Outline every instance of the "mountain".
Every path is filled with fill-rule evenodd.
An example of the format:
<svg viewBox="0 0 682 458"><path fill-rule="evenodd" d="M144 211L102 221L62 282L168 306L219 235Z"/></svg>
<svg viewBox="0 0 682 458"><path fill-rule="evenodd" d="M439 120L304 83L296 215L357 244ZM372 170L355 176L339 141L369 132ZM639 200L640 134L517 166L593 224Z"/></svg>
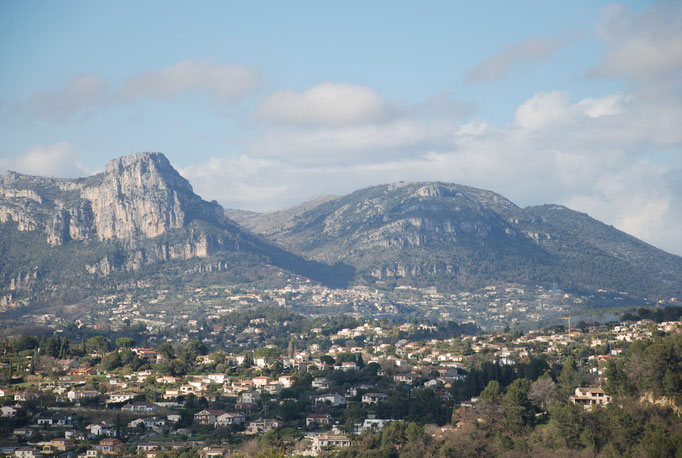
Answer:
<svg viewBox="0 0 682 458"><path fill-rule="evenodd" d="M444 290L477 287L503 282L545 285L586 293L604 290L652 300L682 297L682 258L665 252L581 213L556 205L521 208L502 196L491 191L453 184L436 182L416 183L401 182L362 189L345 196L325 198L277 212L261 214L233 214L237 222L303 256L325 263L345 262L356 268L358 282L394 285L436 286Z"/></svg>
<svg viewBox="0 0 682 458"><path fill-rule="evenodd" d="M156 280L179 284L197 275L212 273L233 280L251 280L281 273L296 274L340 286L353 272L341 265L335 268L308 261L262 239L225 217L223 208L215 202L206 202L194 193L191 184L175 170L164 155L157 153L140 153L112 160L101 174L79 179L54 179L7 172L0 178L0 305L5 307L33 302L73 301L91 294L98 289L134 282L148 282Z"/></svg>

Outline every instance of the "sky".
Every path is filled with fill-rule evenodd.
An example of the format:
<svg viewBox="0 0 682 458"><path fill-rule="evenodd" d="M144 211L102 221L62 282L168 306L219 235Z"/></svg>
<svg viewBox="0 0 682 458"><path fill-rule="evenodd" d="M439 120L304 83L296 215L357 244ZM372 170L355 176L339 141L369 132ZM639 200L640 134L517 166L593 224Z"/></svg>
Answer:
<svg viewBox="0 0 682 458"><path fill-rule="evenodd" d="M447 181L496 191L522 207L550 203L567 205L677 255L682 249L682 2L526 1L435 1L254 2L197 1L35 2L0 0L0 170L59 177L87 176L102 170L109 159L142 151L162 151L204 199L218 201L226 208L267 211L295 205L320 195L343 194L368 186L397 181Z"/></svg>

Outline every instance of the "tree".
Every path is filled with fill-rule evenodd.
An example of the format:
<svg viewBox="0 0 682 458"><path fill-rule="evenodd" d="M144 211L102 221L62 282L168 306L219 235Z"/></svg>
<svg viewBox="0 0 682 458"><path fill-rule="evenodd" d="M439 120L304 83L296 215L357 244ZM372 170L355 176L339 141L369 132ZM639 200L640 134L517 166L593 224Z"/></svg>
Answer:
<svg viewBox="0 0 682 458"><path fill-rule="evenodd" d="M170 343L165 342L161 344L156 348L157 353L167 358L168 359L174 359L175 357L174 349Z"/></svg>
<svg viewBox="0 0 682 458"><path fill-rule="evenodd" d="M67 359L70 355L71 352L70 347L70 342L68 338L69 337L64 337L61 342L59 353L59 359Z"/></svg>
<svg viewBox="0 0 682 458"><path fill-rule="evenodd" d="M568 398L580 384L580 375L578 372L576 362L574 356L570 356L566 358L563 368L558 378L560 386L561 393L564 398Z"/></svg>
<svg viewBox="0 0 682 458"><path fill-rule="evenodd" d="M501 390L499 382L495 380L491 380L486 387L480 394L480 401L488 403L495 403L500 399Z"/></svg>
<svg viewBox="0 0 682 458"><path fill-rule="evenodd" d="M502 405L505 417L511 430L516 433L521 433L526 425L532 425L534 418L534 413L532 405L528 397L531 387L531 383L528 379L522 378L514 381L508 388L503 400Z"/></svg>
<svg viewBox="0 0 682 458"><path fill-rule="evenodd" d="M577 447L580 443L582 428L582 417L581 419L582 408L576 404L570 403L555 403L550 409L550 425L554 427L559 438L563 439L568 447L573 448Z"/></svg>
<svg viewBox="0 0 682 458"><path fill-rule="evenodd" d="M104 371L110 371L122 366L120 354L116 352L114 352L104 356L101 361L100 365Z"/></svg>
<svg viewBox="0 0 682 458"><path fill-rule="evenodd" d="M33 350L38 347L39 341L37 337L33 336L24 336L26 335L20 337L14 341L12 346L15 351L19 352L27 350Z"/></svg>
<svg viewBox="0 0 682 458"><path fill-rule="evenodd" d="M109 350L109 342L105 337L101 336L96 336L87 340L85 346L88 353L98 355L96 356L101 356Z"/></svg>
<svg viewBox="0 0 682 458"><path fill-rule="evenodd" d="M115 345L120 348L131 348L135 346L135 340L131 338L127 337L120 337L115 340Z"/></svg>
<svg viewBox="0 0 682 458"><path fill-rule="evenodd" d="M549 375L544 375L536 380L531 386L531 389L528 395L529 398L533 404L541 409L541 410L546 411L551 403L560 399L559 388Z"/></svg>

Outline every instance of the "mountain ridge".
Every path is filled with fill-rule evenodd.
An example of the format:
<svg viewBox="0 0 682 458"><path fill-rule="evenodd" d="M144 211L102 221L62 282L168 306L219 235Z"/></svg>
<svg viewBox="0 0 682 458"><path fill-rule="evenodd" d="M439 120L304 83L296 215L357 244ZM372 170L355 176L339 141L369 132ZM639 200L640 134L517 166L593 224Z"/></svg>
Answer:
<svg viewBox="0 0 682 458"><path fill-rule="evenodd" d="M387 279L394 284L433 284L448 289L477 286L496 281L534 282L547 285L557 284L566 289L592 291L604 288L642 297L652 295L658 298L679 297L682 290L682 258L663 251L584 214L556 204L549 204L522 208L495 192L462 185L440 182L398 182L365 188L346 195L311 206L280 211L287 224L278 224L277 212L234 219L240 223L301 255L323 262L347 262L355 267L359 276L370 283Z"/></svg>
<svg viewBox="0 0 682 458"><path fill-rule="evenodd" d="M280 280L300 276L334 287L365 285L384 288L406 285L456 291L503 283L554 286L587 294L602 289L652 301L682 298L682 258L672 255L578 212L553 204L522 208L494 191L443 182L400 182L369 187L341 196L323 196L290 208L264 214L222 208L217 202L202 199L161 153L140 153L111 160L101 174L75 179L46 178L7 172L0 177L0 307L77 300L108 288L154 280L166 284L181 284L204 275L224 281L251 282L264 278Z"/></svg>
<svg viewBox="0 0 682 458"><path fill-rule="evenodd" d="M57 292L78 287L61 283L82 284L82 294L88 294L87 288L103 283L115 273L132 276L146 266L154 266L163 270L173 262L204 263L200 270L230 274L235 278L252 280L264 274L285 271L290 275L300 275L339 286L345 284L348 269L325 266L290 253L254 234L224 216L223 208L216 202L207 202L194 193L191 184L176 171L162 153L140 153L110 160L103 172L89 177L74 179L46 178L7 172L0 179L0 306L13 304L39 290ZM189 265L184 269L190 271L196 268Z"/></svg>

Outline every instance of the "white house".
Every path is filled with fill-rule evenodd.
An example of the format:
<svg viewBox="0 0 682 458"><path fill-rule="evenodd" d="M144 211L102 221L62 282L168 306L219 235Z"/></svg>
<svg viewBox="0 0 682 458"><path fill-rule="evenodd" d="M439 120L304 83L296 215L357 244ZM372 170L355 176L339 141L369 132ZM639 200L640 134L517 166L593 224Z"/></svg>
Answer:
<svg viewBox="0 0 682 458"><path fill-rule="evenodd" d="M232 425L235 424L240 425L245 423L246 419L245 415L243 413L231 412L227 412L217 417L215 425L216 427Z"/></svg>
<svg viewBox="0 0 682 458"><path fill-rule="evenodd" d="M377 404L388 401L388 396L383 393L367 393L362 395L362 404Z"/></svg>
<svg viewBox="0 0 682 458"><path fill-rule="evenodd" d="M350 440L347 436L343 435L319 435L313 437L312 444L312 450L315 452L319 452L329 447L345 447L350 446Z"/></svg>
<svg viewBox="0 0 682 458"><path fill-rule="evenodd" d="M611 401L611 397L605 394L605 393L601 387L597 388L582 388L580 387L575 389L575 394L570 397L571 403L582 405L585 410L591 410L595 406L605 406Z"/></svg>
<svg viewBox="0 0 682 458"><path fill-rule="evenodd" d="M345 397L337 393L332 393L328 394L321 395L316 397L315 403L329 403L335 407L345 405L346 401Z"/></svg>

